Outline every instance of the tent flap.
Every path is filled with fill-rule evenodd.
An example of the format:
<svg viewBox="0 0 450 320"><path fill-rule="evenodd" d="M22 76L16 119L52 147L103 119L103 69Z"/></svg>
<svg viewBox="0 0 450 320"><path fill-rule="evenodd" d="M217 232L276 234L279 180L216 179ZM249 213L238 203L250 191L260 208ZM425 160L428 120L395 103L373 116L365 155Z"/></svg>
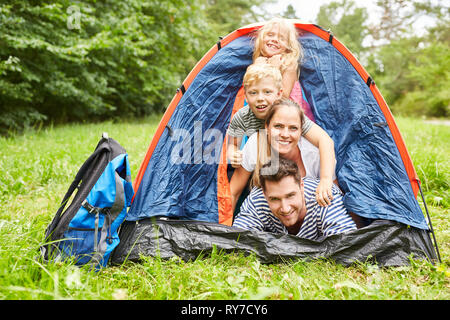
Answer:
<svg viewBox="0 0 450 320"><path fill-rule="evenodd" d="M333 45L309 32L305 32L299 39L305 51L305 58L301 69L300 80L307 99L312 107L317 122L334 140L337 160L336 175L340 185L345 193L344 202L348 210L366 218L375 219L387 219L396 221L423 229L428 229L424 216L416 199L399 152L383 113L369 87L350 63Z"/></svg>
<svg viewBox="0 0 450 320"><path fill-rule="evenodd" d="M228 127L235 98L238 91L242 85L242 80L247 67L251 62L251 55L252 51L249 38L245 36L235 40L220 50L198 74L181 99L169 121L168 125L169 129L165 130L158 143L148 164L128 216L127 220L132 221L154 216L163 216L214 222L218 222L217 187L217 172L222 144Z"/></svg>

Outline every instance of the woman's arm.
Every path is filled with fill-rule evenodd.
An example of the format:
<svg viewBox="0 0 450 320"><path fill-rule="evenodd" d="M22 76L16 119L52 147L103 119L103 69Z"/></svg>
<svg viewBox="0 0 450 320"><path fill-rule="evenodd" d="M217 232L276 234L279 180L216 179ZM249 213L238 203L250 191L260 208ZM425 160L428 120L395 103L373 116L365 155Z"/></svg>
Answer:
<svg viewBox="0 0 450 320"><path fill-rule="evenodd" d="M334 149L334 142L324 130L319 126L314 123L310 130L305 134L305 138L319 149L320 159L320 182L316 190L316 199L321 206L328 206L333 199L332 190L333 179L336 161Z"/></svg>
<svg viewBox="0 0 450 320"><path fill-rule="evenodd" d="M251 175L251 173L246 170L241 166L235 170L230 182L230 186L232 205L232 213L233 211L234 213L236 204L249 179Z"/></svg>

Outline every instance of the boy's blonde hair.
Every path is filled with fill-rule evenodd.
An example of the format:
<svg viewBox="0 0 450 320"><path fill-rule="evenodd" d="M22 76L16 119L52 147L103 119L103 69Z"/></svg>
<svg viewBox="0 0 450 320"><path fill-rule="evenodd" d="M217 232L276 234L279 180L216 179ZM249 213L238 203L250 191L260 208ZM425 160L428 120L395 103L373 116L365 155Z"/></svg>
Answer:
<svg viewBox="0 0 450 320"><path fill-rule="evenodd" d="M253 64L248 67L244 76L243 81L244 89L247 89L251 85L258 81L264 79L269 78L273 79L275 86L280 90L282 86L282 77L279 69L270 65L266 64Z"/></svg>
<svg viewBox="0 0 450 320"><path fill-rule="evenodd" d="M273 18L262 27L258 31L255 41L255 45L253 55L253 62L260 56L264 56L262 52L263 40L266 33L271 30L273 26L278 25L281 30L285 31L286 35L286 46L287 44L286 52L282 54L282 60L281 73L289 67L293 65L298 65L298 63L302 61L303 57L303 51L301 46L298 40L298 34L294 25L294 24L283 18Z"/></svg>

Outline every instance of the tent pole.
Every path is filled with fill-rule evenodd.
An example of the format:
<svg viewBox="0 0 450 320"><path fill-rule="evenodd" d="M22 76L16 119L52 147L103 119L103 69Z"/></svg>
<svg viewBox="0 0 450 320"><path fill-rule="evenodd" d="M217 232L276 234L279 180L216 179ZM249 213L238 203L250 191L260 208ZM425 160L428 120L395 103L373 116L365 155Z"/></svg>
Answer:
<svg viewBox="0 0 450 320"><path fill-rule="evenodd" d="M429 224L431 232L432 233L438 259L439 262L442 263L439 251L438 246L435 235L432 225L431 220L428 209L426 203L424 195L421 188L421 184L419 179L415 179L418 183L419 188L421 196L423 201Z"/></svg>

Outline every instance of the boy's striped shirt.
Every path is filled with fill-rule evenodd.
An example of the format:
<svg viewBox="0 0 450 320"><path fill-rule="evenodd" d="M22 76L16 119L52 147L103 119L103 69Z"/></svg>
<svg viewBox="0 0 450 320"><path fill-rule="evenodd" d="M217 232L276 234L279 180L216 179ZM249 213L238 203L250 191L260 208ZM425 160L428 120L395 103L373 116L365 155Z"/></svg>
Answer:
<svg viewBox="0 0 450 320"><path fill-rule="evenodd" d="M314 240L324 237L351 231L356 229L356 225L345 208L343 202L342 194L338 187L334 185L332 189L334 198L329 206L325 207L321 207L317 202L315 198L315 193L319 180L304 178L304 193L307 212L300 230L297 234L298 237ZM234 227L245 229L287 234L287 230L280 220L273 215L265 198L261 188L254 188L241 206L240 212L233 223Z"/></svg>
<svg viewBox="0 0 450 320"><path fill-rule="evenodd" d="M245 135L249 137L254 133L261 129L265 129L265 121L256 117L248 105L246 105L236 112L232 119L229 127L227 131L228 135L235 138L240 138ZM304 136L309 130L312 127L313 123L305 114L305 120L302 127L302 135Z"/></svg>

